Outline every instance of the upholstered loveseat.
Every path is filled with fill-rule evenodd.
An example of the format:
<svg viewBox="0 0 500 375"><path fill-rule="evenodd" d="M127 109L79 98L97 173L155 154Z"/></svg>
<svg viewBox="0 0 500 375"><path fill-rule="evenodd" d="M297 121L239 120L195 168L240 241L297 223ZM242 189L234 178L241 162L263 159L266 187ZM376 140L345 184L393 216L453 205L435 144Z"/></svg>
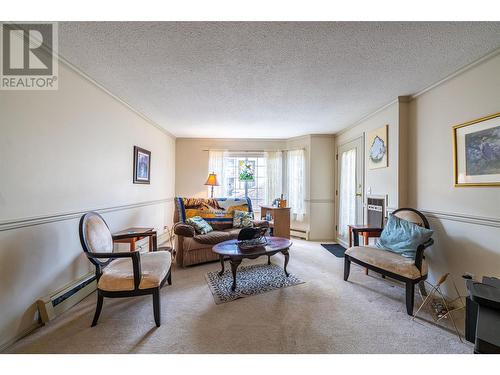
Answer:
<svg viewBox="0 0 500 375"><path fill-rule="evenodd" d="M212 247L216 244L228 240L237 238L241 228L233 228L233 214L235 210L253 212L250 198L184 198L175 197L174 228L174 232L176 235L176 263L181 267L218 260L218 255L212 252ZM186 220L195 216L200 216L210 224L214 230L205 234L198 234L193 226L186 223ZM269 222L260 220L254 220L252 225L262 227L269 227Z"/></svg>

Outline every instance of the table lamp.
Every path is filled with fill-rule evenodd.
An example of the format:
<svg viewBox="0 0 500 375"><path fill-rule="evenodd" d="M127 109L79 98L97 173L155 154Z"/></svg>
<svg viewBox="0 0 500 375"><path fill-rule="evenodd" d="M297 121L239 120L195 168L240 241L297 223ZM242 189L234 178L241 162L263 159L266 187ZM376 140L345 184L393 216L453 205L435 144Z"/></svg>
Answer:
<svg viewBox="0 0 500 375"><path fill-rule="evenodd" d="M214 186L219 186L219 185L216 174L212 172L212 173L209 174L207 179L204 185L211 186L211 198L213 198Z"/></svg>

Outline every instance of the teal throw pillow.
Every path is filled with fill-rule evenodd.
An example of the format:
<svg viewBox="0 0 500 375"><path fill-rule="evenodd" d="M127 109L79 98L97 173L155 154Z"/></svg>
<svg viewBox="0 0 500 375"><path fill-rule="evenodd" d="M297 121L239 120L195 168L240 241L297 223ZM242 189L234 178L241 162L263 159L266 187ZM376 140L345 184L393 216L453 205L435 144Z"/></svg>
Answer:
<svg viewBox="0 0 500 375"><path fill-rule="evenodd" d="M186 223L194 227L197 233L201 234L205 234L210 232L214 230L213 229L202 217L198 216L193 217L186 220Z"/></svg>
<svg viewBox="0 0 500 375"><path fill-rule="evenodd" d="M252 227L253 225L253 213L244 211L235 210L233 215L233 227L235 228Z"/></svg>
<svg viewBox="0 0 500 375"><path fill-rule="evenodd" d="M397 253L403 256L415 259L417 247L430 239L434 231L431 230L413 223L399 218L391 214L383 230L379 239L376 243L376 247Z"/></svg>

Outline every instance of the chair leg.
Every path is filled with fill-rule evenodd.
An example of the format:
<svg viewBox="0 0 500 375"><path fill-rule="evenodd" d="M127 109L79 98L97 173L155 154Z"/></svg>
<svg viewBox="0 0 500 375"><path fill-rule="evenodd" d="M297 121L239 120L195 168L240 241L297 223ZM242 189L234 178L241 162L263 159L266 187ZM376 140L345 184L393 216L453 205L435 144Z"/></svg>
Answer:
<svg viewBox="0 0 500 375"><path fill-rule="evenodd" d="M407 314L411 316L413 315L414 301L414 284L411 282L406 282L406 304Z"/></svg>
<svg viewBox="0 0 500 375"><path fill-rule="evenodd" d="M102 309L103 303L103 298L104 298L98 291L97 296L97 303L95 312L93 320L91 326L92 327L96 326Z"/></svg>
<svg viewBox="0 0 500 375"><path fill-rule="evenodd" d="M347 281L349 276L350 270L351 261L350 260L348 256L345 256L344 259L344 281Z"/></svg>
<svg viewBox="0 0 500 375"><path fill-rule="evenodd" d="M425 287L425 283L424 281L420 281L419 284L419 288L422 295L423 296L427 296L427 292Z"/></svg>
<svg viewBox="0 0 500 375"><path fill-rule="evenodd" d="M155 322L157 327L160 327L161 323L160 308L160 289L158 288L153 291L153 304L154 316Z"/></svg>

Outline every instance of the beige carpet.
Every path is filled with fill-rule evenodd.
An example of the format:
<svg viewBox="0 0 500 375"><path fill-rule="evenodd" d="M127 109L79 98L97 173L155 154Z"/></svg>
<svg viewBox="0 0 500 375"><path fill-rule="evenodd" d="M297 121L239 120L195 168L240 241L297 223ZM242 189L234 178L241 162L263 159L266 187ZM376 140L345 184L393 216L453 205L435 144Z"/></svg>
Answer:
<svg viewBox="0 0 500 375"><path fill-rule="evenodd" d="M123 299L105 299L98 327L90 328L97 297L93 294L57 319L16 343L7 351L13 353L472 353L472 345L461 343L453 333L425 322L413 322L405 311L403 286L382 279L376 275L365 276L362 269L353 265L349 282L343 282L343 258L337 258L321 247L319 243L294 240L288 269L307 283L238 300L220 305L216 305L204 277L205 273L220 268L219 263L214 263L182 269L174 268L172 276L173 285L162 288L162 326L156 329L153 319L151 296ZM266 262L267 257L251 261L247 260L241 264ZM274 263L282 264L284 257L277 255L272 258Z"/></svg>

